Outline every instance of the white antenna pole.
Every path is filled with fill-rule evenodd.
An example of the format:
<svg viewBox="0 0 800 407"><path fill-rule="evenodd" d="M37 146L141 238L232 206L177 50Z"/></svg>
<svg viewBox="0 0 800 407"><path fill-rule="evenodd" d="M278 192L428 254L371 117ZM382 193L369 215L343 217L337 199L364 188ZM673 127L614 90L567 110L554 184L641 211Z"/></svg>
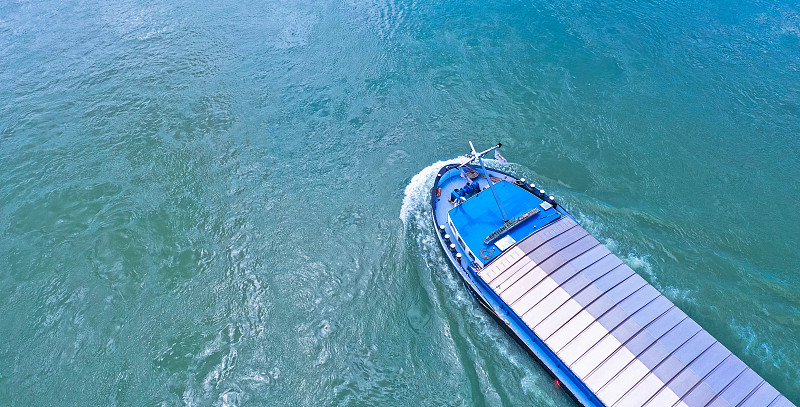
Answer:
<svg viewBox="0 0 800 407"><path fill-rule="evenodd" d="M473 158L478 160L482 168L487 180L492 193L497 204L501 214L504 222L510 222L505 211L493 186L491 178L486 169L482 160L482 155L500 146L499 144L491 149L485 151L480 154L477 153L471 141L469 141Z"/></svg>
<svg viewBox="0 0 800 407"><path fill-rule="evenodd" d="M486 155L488 153L501 147L502 145L503 144L499 143L497 145L476 154L481 157L482 157ZM471 153L466 155L466 156L471 158L466 162L460 165L456 168L460 168L465 166L473 161L475 161L476 158L474 154Z"/></svg>

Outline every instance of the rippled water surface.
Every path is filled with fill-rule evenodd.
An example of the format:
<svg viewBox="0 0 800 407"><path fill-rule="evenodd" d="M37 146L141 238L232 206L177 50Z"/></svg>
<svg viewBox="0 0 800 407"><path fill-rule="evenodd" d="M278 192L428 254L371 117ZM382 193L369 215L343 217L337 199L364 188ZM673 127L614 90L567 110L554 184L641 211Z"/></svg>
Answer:
<svg viewBox="0 0 800 407"><path fill-rule="evenodd" d="M465 153L468 139L483 147L502 140L509 170L545 186L611 249L795 403L800 403L800 180L800 7L793 1L427 1L406 0L233 2L8 0L0 8L0 405L24 406L487 405L564 406L572 403L544 372L468 296L431 237L425 195L439 163Z"/></svg>

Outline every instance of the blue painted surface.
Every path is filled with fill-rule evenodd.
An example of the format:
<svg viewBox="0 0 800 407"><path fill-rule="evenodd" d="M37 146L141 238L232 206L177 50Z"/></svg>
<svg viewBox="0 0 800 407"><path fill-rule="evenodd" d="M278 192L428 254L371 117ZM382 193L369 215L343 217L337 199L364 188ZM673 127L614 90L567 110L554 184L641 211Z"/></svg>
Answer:
<svg viewBox="0 0 800 407"><path fill-rule="evenodd" d="M503 252L495 244L485 245L483 239L503 225L503 220L493 196L488 188L462 204L450 210L449 215L454 226L468 247L477 255L479 250L486 248L492 251L490 257L483 262L488 262ZM513 219L540 205L543 201L529 192L514 184L506 181L502 181L495 184L495 189L509 217ZM507 233L517 241L521 240L555 220L560 216L556 209L551 208L528 219Z"/></svg>

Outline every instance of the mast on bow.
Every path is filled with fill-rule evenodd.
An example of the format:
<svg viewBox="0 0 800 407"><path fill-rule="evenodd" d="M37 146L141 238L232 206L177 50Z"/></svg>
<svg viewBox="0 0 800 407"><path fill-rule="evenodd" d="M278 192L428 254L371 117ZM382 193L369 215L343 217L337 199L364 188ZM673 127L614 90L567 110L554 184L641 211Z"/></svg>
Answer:
<svg viewBox="0 0 800 407"><path fill-rule="evenodd" d="M470 140L471 153L467 155L471 159L466 163L461 165L463 166L470 162L477 161L480 165L487 180L504 222L508 224L509 220L508 217L494 187L491 177L488 173L482 159L484 155L501 147L501 143L479 153L475 149L473 144Z"/></svg>

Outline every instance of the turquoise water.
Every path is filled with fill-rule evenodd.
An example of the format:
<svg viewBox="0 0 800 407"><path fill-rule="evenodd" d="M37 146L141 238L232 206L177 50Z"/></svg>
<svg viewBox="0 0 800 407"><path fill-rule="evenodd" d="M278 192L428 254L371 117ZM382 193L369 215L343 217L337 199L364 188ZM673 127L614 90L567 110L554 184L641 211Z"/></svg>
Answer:
<svg viewBox="0 0 800 407"><path fill-rule="evenodd" d="M466 153L468 139L483 147L502 140L509 171L536 181L563 202L590 231L791 400L800 404L800 250L800 9L796 2L646 1L580 2L461 1L286 1L238 2L12 0L0 4L0 339L0 406L406 405L572 405L560 389L466 294L431 237L425 196L438 162Z"/></svg>

